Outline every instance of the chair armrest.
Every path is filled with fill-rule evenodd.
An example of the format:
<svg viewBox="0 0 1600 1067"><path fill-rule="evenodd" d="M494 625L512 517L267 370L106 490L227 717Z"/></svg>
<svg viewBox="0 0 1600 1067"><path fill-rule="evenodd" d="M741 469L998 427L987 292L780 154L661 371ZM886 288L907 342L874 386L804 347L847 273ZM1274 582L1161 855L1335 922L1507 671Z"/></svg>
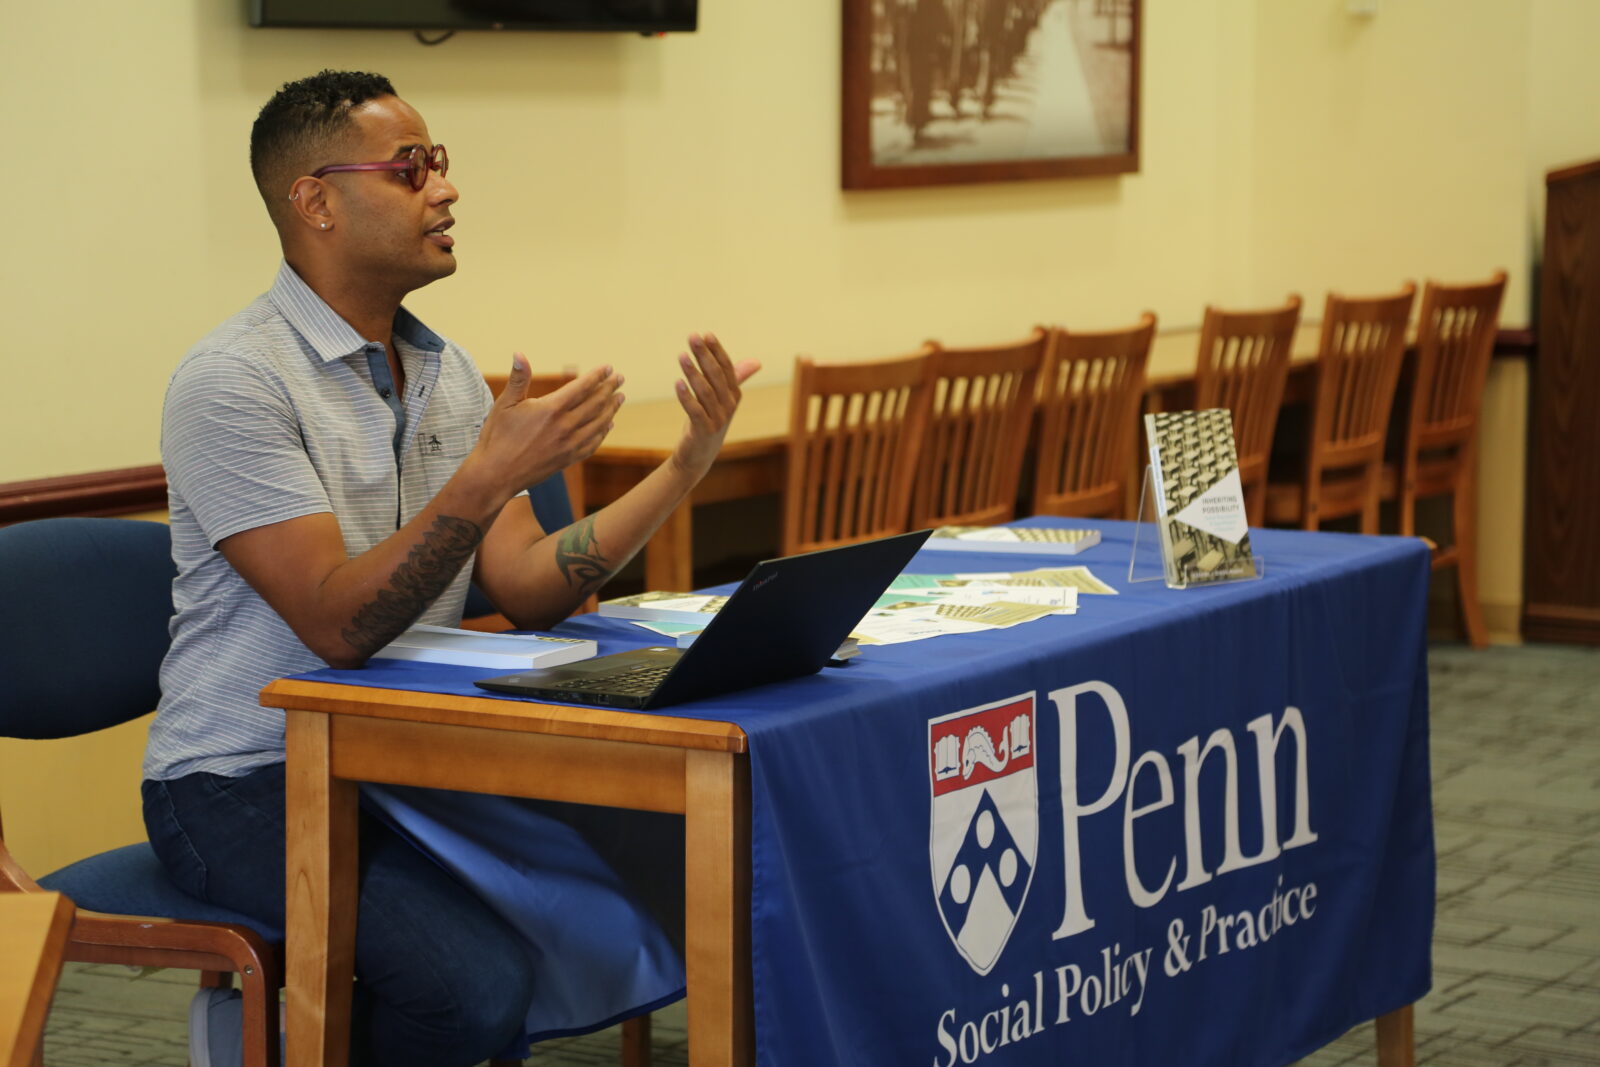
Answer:
<svg viewBox="0 0 1600 1067"><path fill-rule="evenodd" d="M11 891L38 892L44 890L27 873L11 855L2 838L0 838L0 892Z"/></svg>

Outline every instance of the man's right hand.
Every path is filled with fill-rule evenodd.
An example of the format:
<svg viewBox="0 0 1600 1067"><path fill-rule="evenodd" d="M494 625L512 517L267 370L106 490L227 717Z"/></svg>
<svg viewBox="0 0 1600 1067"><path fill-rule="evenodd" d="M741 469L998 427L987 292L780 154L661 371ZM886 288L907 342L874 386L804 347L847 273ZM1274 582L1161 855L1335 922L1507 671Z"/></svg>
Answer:
<svg viewBox="0 0 1600 1067"><path fill-rule="evenodd" d="M477 445L468 462L478 466L509 497L592 455L612 427L613 420L625 397L618 391L624 380L608 366L591 370L541 398L529 398L527 394L532 375L524 354L515 352L508 381L484 422Z"/></svg>

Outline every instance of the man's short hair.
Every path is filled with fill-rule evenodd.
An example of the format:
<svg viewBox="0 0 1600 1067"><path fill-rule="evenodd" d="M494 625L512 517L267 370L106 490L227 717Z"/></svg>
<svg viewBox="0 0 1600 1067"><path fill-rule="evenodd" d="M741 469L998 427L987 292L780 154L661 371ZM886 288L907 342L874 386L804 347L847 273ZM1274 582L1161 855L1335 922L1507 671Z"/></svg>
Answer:
<svg viewBox="0 0 1600 1067"><path fill-rule="evenodd" d="M275 219L292 180L310 171L312 162L344 162L340 160L321 160L331 145L341 142L354 128L351 110L376 97L397 95L389 79L373 73L326 70L311 76L285 84L262 108L253 125L250 144L251 169L259 191Z"/></svg>

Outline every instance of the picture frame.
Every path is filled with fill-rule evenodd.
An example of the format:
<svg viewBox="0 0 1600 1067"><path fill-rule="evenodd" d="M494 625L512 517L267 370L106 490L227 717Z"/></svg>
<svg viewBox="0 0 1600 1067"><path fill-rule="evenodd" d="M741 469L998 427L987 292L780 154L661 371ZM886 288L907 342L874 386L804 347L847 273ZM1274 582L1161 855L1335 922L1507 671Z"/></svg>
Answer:
<svg viewBox="0 0 1600 1067"><path fill-rule="evenodd" d="M842 187L851 190L1137 173L1139 165L1139 62L1143 0L843 0Z"/></svg>

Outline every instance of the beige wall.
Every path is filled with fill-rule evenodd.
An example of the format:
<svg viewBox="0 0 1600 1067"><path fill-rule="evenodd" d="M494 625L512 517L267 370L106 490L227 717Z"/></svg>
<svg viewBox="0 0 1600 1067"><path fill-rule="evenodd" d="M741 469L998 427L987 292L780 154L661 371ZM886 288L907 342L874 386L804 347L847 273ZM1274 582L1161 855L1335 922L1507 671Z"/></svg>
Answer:
<svg viewBox="0 0 1600 1067"><path fill-rule="evenodd" d="M1528 236L1527 166L1532 72L1581 68L1576 50L1561 54L1541 43L1534 52L1529 6L1481 0L1381 0L1376 17L1353 17L1341 0L1316 3L1259 3L1255 6L1256 42L1251 120L1253 197L1247 222L1254 294L1266 299L1287 289L1305 294L1311 315L1328 289L1357 294L1394 290L1403 279L1475 280L1502 266L1510 274L1502 319L1506 325L1526 324L1532 259ZM1520 363L1499 362L1487 388L1479 498L1480 596L1490 629L1502 640L1517 633L1521 600L1522 498L1527 369ZM1591 120L1567 112L1541 119L1567 133L1582 127L1600 154L1600 135ZM1554 37L1577 13L1540 12Z"/></svg>
<svg viewBox="0 0 1600 1067"><path fill-rule="evenodd" d="M1535 259L1543 241L1545 175L1551 170L1600 157L1600 122L1596 118L1596 101L1600 101L1600 63L1595 63L1594 44L1600 40L1600 4L1590 0L1532 0L1528 39L1530 54L1528 88L1523 104L1526 113L1527 145L1524 161L1531 253Z"/></svg>
<svg viewBox="0 0 1600 1067"><path fill-rule="evenodd" d="M25 869L36 878L84 856L145 838L140 799L140 765L150 716L110 729L68 740L24 741L0 738L0 814L4 815L4 843Z"/></svg>
<svg viewBox="0 0 1600 1067"><path fill-rule="evenodd" d="M1253 110L1255 196L1249 245L1255 253L1253 280L1269 292L1297 288L1315 304L1328 289L1357 293L1394 290L1403 279L1477 280L1499 265L1510 272L1507 322L1522 324L1527 291L1525 169L1528 13L1525 5L1480 0L1383 0L1375 17L1351 17L1341 1L1258 4L1258 81Z"/></svg>
<svg viewBox="0 0 1600 1067"><path fill-rule="evenodd" d="M1546 166L1600 154L1592 113L1600 78L1584 47L1600 37L1594 0L1381 0L1376 17L1351 16L1342 0L1146 0L1142 172L1120 178L843 194L838 190L839 4L705 0L702 32L655 41L627 35L464 34L430 49L403 33L249 30L233 1L9 5L0 46L0 111L10 167L9 254L0 257L0 311L6 324L0 482L157 462L160 395L173 363L196 338L269 285L277 253L244 163L249 120L279 83L329 65L385 71L450 147L460 190L457 276L415 295L413 309L497 369L520 347L540 366L614 361L637 399L667 394L672 356L686 331L711 328L781 381L796 352L852 359L909 349L928 336L973 343L1019 335L1037 321L1116 325L1149 306L1171 327L1196 324L1204 302L1264 302L1298 289L1314 314L1326 289L1375 292L1409 278L1475 279L1502 265L1512 273L1505 322L1526 322L1535 214ZM1523 367L1501 364L1492 375L1486 425L1483 592L1492 623L1514 622L1520 593ZM131 789L138 728L119 744L0 742L0 805L41 787L76 799L90 782ZM13 810L11 843L38 868L138 834L136 817L119 806L103 829L99 814L31 827Z"/></svg>
<svg viewBox="0 0 1600 1067"><path fill-rule="evenodd" d="M1527 7L1486 0L1389 0L1375 19L1345 15L1343 2L1150 1L1146 32L1142 172L1119 178L843 194L838 189L838 4L707 3L702 32L652 41L629 35L464 34L431 49L398 32L250 30L234 5L206 0L102 3L26 6L10 14L0 54L7 143L27 146L26 202L10 221L14 253L0 260L15 385L0 402L11 437L31 447L0 450L0 482L156 461L159 397L172 364L195 339L270 283L276 247L244 167L247 129L255 110L280 82L327 64L383 69L421 109L457 164L460 273L412 298L416 309L497 369L520 346L545 366L610 359L627 371L635 397L665 396L681 334L709 326L782 379L795 352L850 359L908 348L930 335L963 342L1019 334L1037 320L1121 323L1149 305L1171 326L1195 324L1204 301L1269 299L1298 288L1313 307L1330 285L1360 291L1412 276L1478 277L1500 263L1513 268L1513 312L1526 303L1529 16ZM1540 9L1549 24L1566 17L1553 2Z"/></svg>
<svg viewBox="0 0 1600 1067"><path fill-rule="evenodd" d="M838 190L838 4L707 3L702 32L653 41L632 35L464 34L432 49L399 32L250 30L234 4L194 0L131 5L106 1L64 9L36 3L10 14L0 56L0 97L7 101L7 139L40 163L0 273L20 378L0 401L11 436L32 446L0 450L0 481L155 462L161 392L173 363L197 337L270 284L276 247L244 165L253 113L280 82L330 64L386 71L451 149L458 188L458 275L413 297L412 307L498 370L521 347L541 366L615 361L636 398L668 395L674 353L686 331L710 328L783 379L797 351L844 359L912 349L929 335L964 341L1022 334L1038 320L1121 322L1152 305L1170 322L1193 322L1215 287L1212 206L1220 173L1215 141L1225 118L1210 87L1226 45L1208 4L1171 4L1150 24L1144 172L1130 178L844 195Z"/></svg>

